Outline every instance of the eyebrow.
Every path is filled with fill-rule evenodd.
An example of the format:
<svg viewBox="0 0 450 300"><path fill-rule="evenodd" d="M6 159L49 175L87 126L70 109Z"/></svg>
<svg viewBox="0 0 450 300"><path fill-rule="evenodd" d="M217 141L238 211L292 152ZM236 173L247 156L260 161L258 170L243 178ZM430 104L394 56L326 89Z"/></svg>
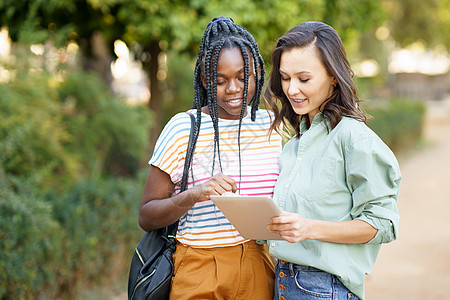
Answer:
<svg viewBox="0 0 450 300"><path fill-rule="evenodd" d="M308 74L312 73L309 71L300 71L293 74L296 75L301 75L306 73ZM280 69L279 72L287 75L289 74Z"/></svg>
<svg viewBox="0 0 450 300"><path fill-rule="evenodd" d="M239 74L245 72L245 68L243 68L239 70L234 74ZM217 73L217 76L226 77L226 75L222 73ZM249 71L250 73L253 69L252 67L249 67Z"/></svg>

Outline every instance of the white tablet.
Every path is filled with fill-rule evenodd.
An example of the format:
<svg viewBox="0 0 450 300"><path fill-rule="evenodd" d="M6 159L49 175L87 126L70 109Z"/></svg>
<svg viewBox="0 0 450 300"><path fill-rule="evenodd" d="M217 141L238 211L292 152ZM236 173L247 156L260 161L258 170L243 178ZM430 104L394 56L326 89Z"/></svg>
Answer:
<svg viewBox="0 0 450 300"><path fill-rule="evenodd" d="M272 233L266 228L270 223L270 218L281 215L281 211L275 203L270 197L260 196L227 195L225 196L210 196L210 198L242 236L247 239L260 240L280 240L282 237L278 234Z"/></svg>

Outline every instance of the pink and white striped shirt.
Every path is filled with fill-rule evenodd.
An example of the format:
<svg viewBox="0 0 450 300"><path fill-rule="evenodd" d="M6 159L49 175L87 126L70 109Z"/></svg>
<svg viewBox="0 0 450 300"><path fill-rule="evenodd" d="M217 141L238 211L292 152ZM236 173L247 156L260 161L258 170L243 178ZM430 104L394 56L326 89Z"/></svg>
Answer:
<svg viewBox="0 0 450 300"><path fill-rule="evenodd" d="M258 195L272 196L274 187L279 173L278 158L281 151L281 137L274 131L269 138L270 119L268 111L261 109L256 112L256 122L251 121L249 107L248 112L242 121L240 140L241 166L241 181L239 171L238 128L239 120L219 119L220 153L223 173L236 181L241 195ZM191 246L204 248L234 246L246 241L214 204L211 200L197 202L180 220L176 239L183 244ZM178 113L167 123L156 143L154 153L149 163L159 168L170 175L172 181L175 185L175 194L179 193L191 124L190 117L185 113ZM200 134L196 144L193 160L193 179L190 172L188 183L188 189L194 185L201 184L220 171L217 152L214 167L212 171L214 152L214 130L212 121L209 115L202 113ZM196 115L195 110L189 111Z"/></svg>

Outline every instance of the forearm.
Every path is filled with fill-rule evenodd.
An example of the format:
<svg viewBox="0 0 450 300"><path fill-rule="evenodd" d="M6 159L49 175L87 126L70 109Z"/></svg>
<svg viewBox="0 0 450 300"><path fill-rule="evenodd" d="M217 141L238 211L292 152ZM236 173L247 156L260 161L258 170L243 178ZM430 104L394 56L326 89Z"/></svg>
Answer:
<svg viewBox="0 0 450 300"><path fill-rule="evenodd" d="M341 221L330 221L312 220L308 220L309 233L307 239L336 243L355 244L360 244L369 242L377 234L377 230L366 222L361 220Z"/></svg>
<svg viewBox="0 0 450 300"><path fill-rule="evenodd" d="M142 201L145 203L140 207L139 214L139 225L143 230L148 231L170 225L180 219L199 199L199 195L196 188L192 188L181 193L165 199L154 199L148 202Z"/></svg>

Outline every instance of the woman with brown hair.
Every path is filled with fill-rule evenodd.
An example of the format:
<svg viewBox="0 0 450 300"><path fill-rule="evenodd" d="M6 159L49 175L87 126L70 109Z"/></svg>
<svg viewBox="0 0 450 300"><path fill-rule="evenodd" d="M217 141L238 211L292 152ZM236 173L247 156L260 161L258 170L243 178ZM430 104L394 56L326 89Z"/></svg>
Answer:
<svg viewBox="0 0 450 300"><path fill-rule="evenodd" d="M321 22L305 22L293 28L279 39L272 56L273 68L269 77L265 98L276 116L270 130L279 131L282 124L294 131L295 135L284 147L279 159L280 173L274 191L274 200L284 212L281 216L273 218L269 228L272 232L281 234L282 241L268 241L270 254L278 259L275 271L274 299L364 299L364 275L370 272L382 244L397 239L399 219L397 204L401 175L397 161L393 153L365 123L367 116L360 108L352 73L341 39L333 28Z"/></svg>

